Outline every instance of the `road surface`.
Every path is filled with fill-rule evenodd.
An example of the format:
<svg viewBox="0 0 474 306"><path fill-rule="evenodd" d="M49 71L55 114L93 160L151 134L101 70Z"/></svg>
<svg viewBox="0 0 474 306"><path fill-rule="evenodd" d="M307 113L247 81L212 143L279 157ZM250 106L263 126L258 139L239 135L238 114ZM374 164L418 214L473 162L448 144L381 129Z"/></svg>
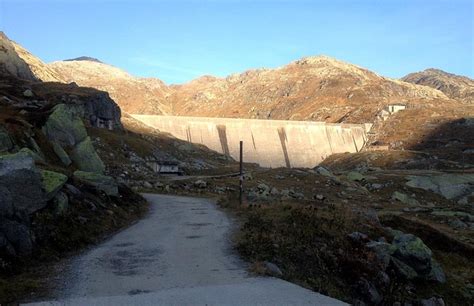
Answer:
<svg viewBox="0 0 474 306"><path fill-rule="evenodd" d="M145 194L146 199L151 203L151 210L147 217L86 253L71 261L70 267L64 272L56 297L56 301L40 302L32 305L346 305L341 302L276 278L251 277L246 270L246 264L232 251L229 236L232 229L231 220L221 211L217 209L211 200L185 197Z"/></svg>

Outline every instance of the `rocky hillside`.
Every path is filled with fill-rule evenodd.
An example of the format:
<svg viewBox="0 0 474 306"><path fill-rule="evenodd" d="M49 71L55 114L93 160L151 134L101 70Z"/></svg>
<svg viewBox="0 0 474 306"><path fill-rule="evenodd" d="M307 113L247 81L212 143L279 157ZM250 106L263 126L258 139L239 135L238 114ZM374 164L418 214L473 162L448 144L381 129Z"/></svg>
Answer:
<svg viewBox="0 0 474 306"><path fill-rule="evenodd" d="M430 68L423 71L409 74L402 78L403 81L426 86L437 89L445 93L448 97L469 103L474 103L474 80L470 79L470 78L453 74L437 69Z"/></svg>
<svg viewBox="0 0 474 306"><path fill-rule="evenodd" d="M171 98L175 115L259 118L301 120L314 120L330 122L371 122L382 107L391 103L424 103L428 101L439 103L447 99L444 94L436 90L382 77L366 69L324 56L303 58L280 68L252 70L224 78L203 77L181 86L174 86L175 92Z"/></svg>
<svg viewBox="0 0 474 306"><path fill-rule="evenodd" d="M57 82L64 81L59 74L46 65L41 60L34 56L25 49L13 41L9 40L7 36L2 32L0 32L0 71L10 74L22 79L31 80L35 80Z"/></svg>
<svg viewBox="0 0 474 306"><path fill-rule="evenodd" d="M183 85L166 86L158 79L135 79L123 71L108 65L89 60L55 62L48 65L66 80L108 91L117 101L125 112L133 113L166 114L197 116L255 118L266 119L317 120L332 122L363 122L372 121L382 106L393 103L412 103L439 102L449 99L441 92L424 87L382 77L365 69L324 56L304 58L277 69L263 69L253 70L223 78L204 76Z"/></svg>
<svg viewBox="0 0 474 306"><path fill-rule="evenodd" d="M158 79L148 78L137 78L118 68L103 63L96 59L84 57L65 61L53 62L47 66L58 74L67 82L74 82L81 86L86 86L91 87L108 92L112 98L116 101L125 112L132 113L170 114L170 108L166 101L172 90Z"/></svg>

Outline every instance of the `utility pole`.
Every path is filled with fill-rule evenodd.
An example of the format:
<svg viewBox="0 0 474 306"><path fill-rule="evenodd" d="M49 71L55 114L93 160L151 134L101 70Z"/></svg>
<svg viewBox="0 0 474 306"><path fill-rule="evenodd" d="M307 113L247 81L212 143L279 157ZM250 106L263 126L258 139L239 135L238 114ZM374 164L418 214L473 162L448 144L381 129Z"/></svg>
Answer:
<svg viewBox="0 0 474 306"><path fill-rule="evenodd" d="M243 202L243 141L240 141L240 175L239 180L240 178L239 198L240 205L242 206Z"/></svg>

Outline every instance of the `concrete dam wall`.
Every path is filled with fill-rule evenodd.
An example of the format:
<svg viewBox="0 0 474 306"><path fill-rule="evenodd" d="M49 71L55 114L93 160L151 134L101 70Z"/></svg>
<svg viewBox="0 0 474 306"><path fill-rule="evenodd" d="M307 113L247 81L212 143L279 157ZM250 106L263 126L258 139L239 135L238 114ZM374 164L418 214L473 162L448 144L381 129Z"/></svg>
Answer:
<svg viewBox="0 0 474 306"><path fill-rule="evenodd" d="M131 115L136 119L152 127L171 134L177 138L194 143L202 144L213 150L231 156L238 161L239 155L239 141L242 140L244 144L244 161L257 163L265 167L315 167L328 156L334 153L357 152L362 148L367 138L367 134L370 124L332 124L321 122L270 120L239 119L171 116L141 115Z"/></svg>

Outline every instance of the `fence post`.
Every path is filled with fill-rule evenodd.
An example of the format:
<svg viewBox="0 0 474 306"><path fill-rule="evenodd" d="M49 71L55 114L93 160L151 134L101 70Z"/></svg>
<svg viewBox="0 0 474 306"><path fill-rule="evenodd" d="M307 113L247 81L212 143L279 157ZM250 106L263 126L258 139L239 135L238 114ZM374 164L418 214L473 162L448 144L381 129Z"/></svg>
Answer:
<svg viewBox="0 0 474 306"><path fill-rule="evenodd" d="M243 203L243 141L240 141L240 174L239 178L240 182L239 195L239 200L241 206Z"/></svg>

